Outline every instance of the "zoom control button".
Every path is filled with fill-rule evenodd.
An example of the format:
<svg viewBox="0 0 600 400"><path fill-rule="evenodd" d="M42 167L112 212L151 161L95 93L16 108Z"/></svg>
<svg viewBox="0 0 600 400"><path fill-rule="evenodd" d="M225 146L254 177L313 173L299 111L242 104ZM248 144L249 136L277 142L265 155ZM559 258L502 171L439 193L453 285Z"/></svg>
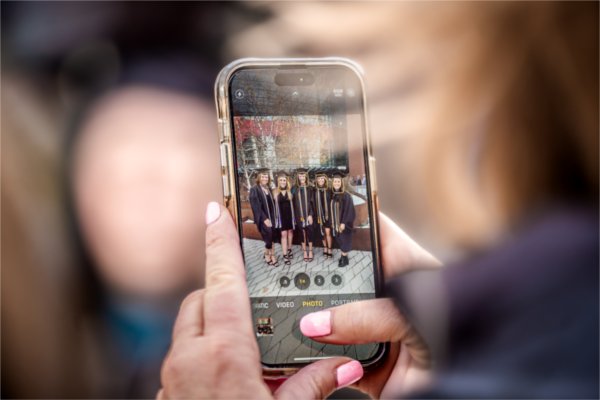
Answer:
<svg viewBox="0 0 600 400"><path fill-rule="evenodd" d="M314 279L314 283L318 286L323 286L325 282L325 278L324 277L320 275L316 275Z"/></svg>
<svg viewBox="0 0 600 400"><path fill-rule="evenodd" d="M289 278L285 276L280 278L279 282L281 286L281 287L285 288L289 287L289 286L291 282L290 278Z"/></svg>
<svg viewBox="0 0 600 400"><path fill-rule="evenodd" d="M340 275L336 274L334 274L331 279L331 283L336 286L338 286L342 284L342 278Z"/></svg>
<svg viewBox="0 0 600 400"><path fill-rule="evenodd" d="M294 281L295 285L298 289L303 290L307 289L310 285L310 277L305 273L300 273L295 276Z"/></svg>

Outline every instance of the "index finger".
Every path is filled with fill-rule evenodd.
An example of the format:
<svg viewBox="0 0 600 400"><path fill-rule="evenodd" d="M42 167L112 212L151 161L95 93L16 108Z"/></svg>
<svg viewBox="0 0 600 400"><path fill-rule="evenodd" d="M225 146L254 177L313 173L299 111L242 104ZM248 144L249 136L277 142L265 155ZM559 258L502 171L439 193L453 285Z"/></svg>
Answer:
<svg viewBox="0 0 600 400"><path fill-rule="evenodd" d="M202 336L203 332L203 300L205 291L202 289L190 293L183 301L173 327L172 340L175 341L181 338L189 338Z"/></svg>
<svg viewBox="0 0 600 400"><path fill-rule="evenodd" d="M213 202L208 205L207 211L206 248L206 288L204 296L204 326L205 336L222 332L236 332L251 336L253 335L249 297L246 284L246 278L242 254L240 249L238 233L231 217L225 208L217 203Z"/></svg>

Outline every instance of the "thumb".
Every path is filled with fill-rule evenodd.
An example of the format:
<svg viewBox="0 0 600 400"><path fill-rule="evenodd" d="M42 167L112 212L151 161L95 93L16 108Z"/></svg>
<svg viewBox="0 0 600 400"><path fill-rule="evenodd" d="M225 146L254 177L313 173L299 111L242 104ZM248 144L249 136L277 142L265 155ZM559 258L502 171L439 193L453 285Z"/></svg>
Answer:
<svg viewBox="0 0 600 400"><path fill-rule="evenodd" d="M205 265L206 283L204 298L204 335L208 336L229 333L240 333L249 337L254 337L252 325L250 302L246 284L246 277L239 239L235 224L226 209L217 203L212 202L207 206L206 219L207 226L206 233L206 261Z"/></svg>
<svg viewBox="0 0 600 400"><path fill-rule="evenodd" d="M282 384L274 394L276 399L280 400L297 399L324 399L335 390L344 387L351 385L361 379L363 375L363 369L361 364L357 361L342 357L338 357L321 360L311 364L303 368Z"/></svg>

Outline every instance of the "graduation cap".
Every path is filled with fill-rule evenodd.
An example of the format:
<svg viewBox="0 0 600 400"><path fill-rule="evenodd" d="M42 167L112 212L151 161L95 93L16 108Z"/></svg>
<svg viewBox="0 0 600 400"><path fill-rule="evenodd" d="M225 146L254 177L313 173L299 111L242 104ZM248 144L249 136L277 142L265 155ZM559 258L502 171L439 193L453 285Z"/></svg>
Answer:
<svg viewBox="0 0 600 400"><path fill-rule="evenodd" d="M341 171L334 171L328 176L332 179L334 178L338 178L342 179L346 177L347 175L347 174Z"/></svg>
<svg viewBox="0 0 600 400"><path fill-rule="evenodd" d="M257 185L258 184L260 180L261 175L267 175L269 178L269 182L271 181L270 170L269 168L259 168L255 170L254 169L253 175L256 180Z"/></svg>
<svg viewBox="0 0 600 400"><path fill-rule="evenodd" d="M290 175L287 171L283 170L280 170L275 173L275 177L278 178L283 177L281 176L288 178L290 177Z"/></svg>
<svg viewBox="0 0 600 400"><path fill-rule="evenodd" d="M328 175L325 169L319 169L315 171L315 178L322 176L326 178L328 178Z"/></svg>
<svg viewBox="0 0 600 400"><path fill-rule="evenodd" d="M261 174L270 174L270 169L268 168L259 168L254 171L257 176Z"/></svg>

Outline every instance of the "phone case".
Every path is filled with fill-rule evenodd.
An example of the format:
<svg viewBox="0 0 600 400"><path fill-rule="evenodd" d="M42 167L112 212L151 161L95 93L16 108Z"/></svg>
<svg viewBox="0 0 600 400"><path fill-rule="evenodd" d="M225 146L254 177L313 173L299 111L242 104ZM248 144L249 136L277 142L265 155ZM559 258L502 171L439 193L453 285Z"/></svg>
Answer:
<svg viewBox="0 0 600 400"><path fill-rule="evenodd" d="M381 293L383 279L380 262L381 258L379 245L378 212L379 206L375 167L375 159L372 154L368 125L368 116L366 108L366 93L363 72L362 68L352 60L336 57L326 58L277 58L273 59L251 58L238 59L224 67L218 75L215 84L215 98L218 120L218 129L220 142L221 168L224 204L231 213L241 236L241 228L238 222L239 220L237 198L235 194L235 169L234 165L231 118L229 84L231 78L236 71L243 68L254 67L309 66L343 66L354 71L361 83L364 121L363 127L366 156L365 161L370 190L370 200L373 207L373 217L372 221L375 232L373 245L379 260L379 266L375 270L375 282L377 293ZM285 368L269 368L263 364L263 371L266 378L275 378L295 373L299 369L295 367ZM378 365L387 353L390 344L384 343L384 348L378 358L368 363L363 363L363 367L368 368Z"/></svg>

